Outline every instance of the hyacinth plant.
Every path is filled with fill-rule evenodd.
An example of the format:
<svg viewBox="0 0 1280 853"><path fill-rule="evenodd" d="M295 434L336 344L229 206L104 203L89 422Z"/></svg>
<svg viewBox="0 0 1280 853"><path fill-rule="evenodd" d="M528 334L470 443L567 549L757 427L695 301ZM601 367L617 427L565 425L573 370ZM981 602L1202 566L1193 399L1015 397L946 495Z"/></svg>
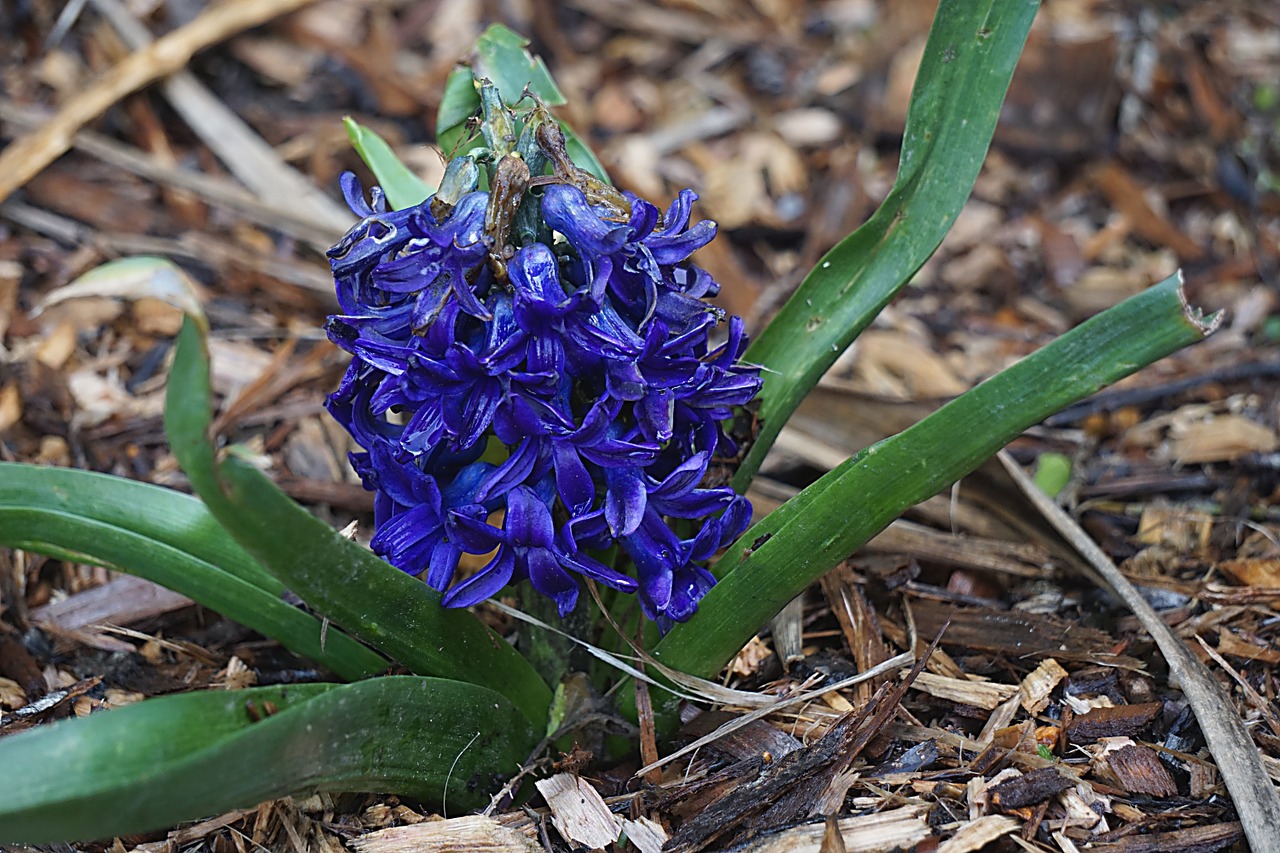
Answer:
<svg viewBox="0 0 1280 853"><path fill-rule="evenodd" d="M453 157L438 190L422 185L369 131L349 123L352 139L380 182L366 192L352 177L341 184L358 221L329 254L341 309L326 330L352 361L328 408L361 447L351 461L377 500L371 550L342 536L281 493L238 447L219 449L212 428L205 320L191 300L170 373L165 430L196 497L89 472L0 465L0 544L136 574L167 585L331 671L332 682L169 696L0 739L0 765L24 781L0 794L0 842L70 841L154 829L280 796L318 791L371 791L412 796L453 811L480 806L564 721L565 704L535 667L467 608L510 587L544 597L558 615L592 613L586 580L603 587L605 602L639 605L660 662L690 674L711 677L787 602L908 508L965 475L1016 435L1058 409L1205 335L1212 327L1184 304L1177 280L1166 281L1091 320L907 430L860 452L754 526L743 493L764 454L804 394L935 250L973 187L1036 4L943 0L911 96L898 179L876 215L822 259L777 317L748 345L741 324L704 302L718 287L690 258L716 231L694 214L695 195L686 190L665 208L614 189L585 145L547 111L564 101L544 68L510 30L492 28L448 83L438 118L438 141ZM146 293L171 292L176 268L158 258L118 262L90 275L144 281ZM393 664L412 675L381 676Z"/></svg>

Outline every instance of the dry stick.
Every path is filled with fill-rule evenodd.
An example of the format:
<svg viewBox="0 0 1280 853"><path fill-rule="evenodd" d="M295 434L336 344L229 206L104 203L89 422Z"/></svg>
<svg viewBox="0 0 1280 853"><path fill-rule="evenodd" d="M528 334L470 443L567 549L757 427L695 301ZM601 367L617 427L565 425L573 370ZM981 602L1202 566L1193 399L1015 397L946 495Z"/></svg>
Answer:
<svg viewBox="0 0 1280 853"><path fill-rule="evenodd" d="M1258 749L1243 726L1238 713L1208 670L1169 629L1150 605L1099 547L1068 514L1042 492L1016 462L1004 450L997 454L1006 471L1032 504L1099 574L1139 620L1160 649L1193 709L1210 751L1218 765L1252 848L1259 851L1274 849L1276 827L1280 827L1280 798L1263 766Z"/></svg>
<svg viewBox="0 0 1280 853"><path fill-rule="evenodd" d="M178 166L168 166L138 149L89 130L82 130L73 137L73 146L107 164L163 185L191 192L210 204L227 208L245 219L303 241L322 254L342 236L342 230L320 221L307 210L299 208L290 200L280 203L260 200L230 178L213 175ZM49 116L0 96L0 118L24 131L38 128Z"/></svg>
<svg viewBox="0 0 1280 853"><path fill-rule="evenodd" d="M120 61L87 88L65 101L56 115L39 129L16 140L0 154L0 201L4 200L70 148L76 132L124 97L185 67L195 53L240 32L260 25L278 16L310 4L315 0L230 0L207 9L189 23Z"/></svg>
<svg viewBox="0 0 1280 853"><path fill-rule="evenodd" d="M245 122L192 74L181 69L160 85L162 93L190 127L241 182L267 204L288 204L306 218L329 230L338 231L331 243L350 227L355 218L350 212L319 190L310 179L295 170ZM131 49L140 50L153 43L151 33L120 0L94 0L94 4Z"/></svg>

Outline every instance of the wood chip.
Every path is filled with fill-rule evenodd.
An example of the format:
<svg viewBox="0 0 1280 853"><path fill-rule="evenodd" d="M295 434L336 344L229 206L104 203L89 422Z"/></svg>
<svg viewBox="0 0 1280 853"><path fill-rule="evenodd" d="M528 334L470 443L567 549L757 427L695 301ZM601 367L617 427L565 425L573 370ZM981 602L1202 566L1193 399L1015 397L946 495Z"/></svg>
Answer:
<svg viewBox="0 0 1280 853"><path fill-rule="evenodd" d="M1268 453L1277 449L1278 443L1275 431L1243 415L1229 415L1215 416L1205 420L1177 425L1170 439L1170 453L1177 464L1193 464L1234 461L1249 453Z"/></svg>
<svg viewBox="0 0 1280 853"><path fill-rule="evenodd" d="M1039 803L1074 786L1077 781L1061 774L1053 767L1029 771L1015 779L1011 779L989 788L987 792L989 800L993 806L1005 810L1012 810Z"/></svg>
<svg viewBox="0 0 1280 853"><path fill-rule="evenodd" d="M92 625L104 623L127 625L163 614L192 604L190 599L147 580L129 575L120 575L104 584L75 594L63 600L33 609L30 614L31 621L38 623L52 623L62 628L76 630Z"/></svg>
<svg viewBox="0 0 1280 853"><path fill-rule="evenodd" d="M1140 661L1111 654L1113 639L1103 632L1058 617L1021 611L1003 611L988 607L959 607L928 600L912 601L913 612L919 634L933 636L946 622L951 623L941 641L944 646L1022 656L1050 655L1059 660L1086 660L1140 668Z"/></svg>
<svg viewBox="0 0 1280 853"><path fill-rule="evenodd" d="M1028 713L1037 714L1049 706L1051 692L1069 675L1053 658L1047 658L1034 670L1025 677L1019 686L1020 703Z"/></svg>
<svg viewBox="0 0 1280 853"><path fill-rule="evenodd" d="M1101 853L1166 853L1171 850L1180 853L1211 853L1225 848L1243 836L1242 825L1238 821L1216 825L1195 827L1169 832L1132 836L1117 842L1093 844L1089 849Z"/></svg>
<svg viewBox="0 0 1280 853"><path fill-rule="evenodd" d="M938 853L970 853L981 849L991 842L1018 830L1022 822L1009 817L1000 815L987 815L964 825L955 835L943 842L936 848Z"/></svg>
<svg viewBox="0 0 1280 853"><path fill-rule="evenodd" d="M641 853L661 853L662 848L669 837L664 828L659 824L642 816L635 820L624 819L621 821L622 831L627 841Z"/></svg>
<svg viewBox="0 0 1280 853"><path fill-rule="evenodd" d="M473 815L453 819L429 821L412 825L386 828L353 839L348 843L359 853L413 853L425 850L437 851L441 853L533 853L540 853L542 848L517 831L506 827L489 817Z"/></svg>
<svg viewBox="0 0 1280 853"><path fill-rule="evenodd" d="M910 849L932 835L925 818L932 807L928 804L914 804L905 807L868 815L838 819L837 825L847 853L889 853L893 851ZM811 823L792 828L748 844L740 849L741 853L819 853L826 830L825 823Z"/></svg>
<svg viewBox="0 0 1280 853"><path fill-rule="evenodd" d="M919 675L915 680L913 688L932 696L965 705L969 705L987 710L992 710L1018 693L1020 688L1014 686L989 682L972 681L945 677L926 672Z"/></svg>
<svg viewBox="0 0 1280 853"><path fill-rule="evenodd" d="M600 794L588 783L580 777L569 773L561 773L535 783L551 810L553 824L566 841L593 849L603 848L617 840L621 829L619 818L611 813Z"/></svg>
<svg viewBox="0 0 1280 853"><path fill-rule="evenodd" d="M1163 709L1163 704L1158 702L1097 708L1072 720L1067 730L1068 737L1073 741L1079 743L1089 743L1104 737L1134 737L1138 735L1158 717Z"/></svg>
<svg viewBox="0 0 1280 853"><path fill-rule="evenodd" d="M1153 749L1137 744L1130 743L1118 749L1106 752L1101 760L1106 766L1118 787L1127 792L1151 795L1157 797L1167 797L1177 794L1177 787L1171 775Z"/></svg>

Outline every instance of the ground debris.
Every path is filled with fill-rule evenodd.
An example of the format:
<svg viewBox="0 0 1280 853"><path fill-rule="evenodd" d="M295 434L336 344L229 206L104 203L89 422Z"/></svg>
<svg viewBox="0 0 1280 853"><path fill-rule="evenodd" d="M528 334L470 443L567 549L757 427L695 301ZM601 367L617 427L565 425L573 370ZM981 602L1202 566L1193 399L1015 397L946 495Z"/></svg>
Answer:
<svg viewBox="0 0 1280 853"><path fill-rule="evenodd" d="M334 116L352 114L434 182L443 161L427 129L446 77L484 20L501 20L532 37L571 100L564 112L624 188L662 200L691 185L722 235L697 258L723 286L718 302L757 331L816 261L869 216L893 185L908 100L933 6L877 0L732 3L654 0L516 4L455 0L445 4L320 4L209 48L184 71L273 158L268 174L301 174L315 206L293 193L263 192L220 162L219 144L161 85L107 105L102 119L0 209L0 456L17 461L88 468L187 489L164 442L160 411L178 313L167 305L97 294L35 310L68 282L111 257L160 253L183 265L211 321L214 380L226 441L246 445L279 485L339 529L355 519L362 542L372 533L372 499L344 461L354 447L323 411L345 365L322 331L334 303L324 251L341 229L336 175L358 165ZM1280 662L1280 346L1277 250L1280 225L1276 18L1266 3L1175 5L1154 17L1098 0L1045 0L976 189L948 238L902 295L837 363L791 423L751 491L759 515L864 447L902 428L1096 312L1183 266L1192 304L1228 313L1215 337L1043 422L1009 447L1027 469L1054 452L1071 461L1059 499L1219 678L1274 779L1280 780L1276 664ZM664 767L656 787L599 757L557 781L643 850L719 848L766 851L1014 850L1212 851L1232 846L1242 835L1220 769L1149 635L1113 597L1079 575L1080 561L1048 539L1020 501L981 472L919 506L801 597L785 647L764 631L726 679L772 697L822 687L910 651L918 658L945 623L944 638L908 691L891 673L769 714ZM254 634L133 578L54 559L0 554L0 735L172 691L329 677ZM394 797L351 795L272 803L103 849L409 849L561 849L551 806L443 821ZM3 132L10 142L29 136L126 53L97 3L53 39L61 3L32 0L0 6L11 44L1 51ZM743 714L732 707L706 710L680 733L697 740ZM156 36L182 26L175 4L141 4L157 11L135 23Z"/></svg>
<svg viewBox="0 0 1280 853"><path fill-rule="evenodd" d="M1083 715L1074 718L1067 728L1067 735L1073 742L1087 743L1106 737L1135 737L1148 727L1163 710L1163 704L1159 702L1096 708Z"/></svg>

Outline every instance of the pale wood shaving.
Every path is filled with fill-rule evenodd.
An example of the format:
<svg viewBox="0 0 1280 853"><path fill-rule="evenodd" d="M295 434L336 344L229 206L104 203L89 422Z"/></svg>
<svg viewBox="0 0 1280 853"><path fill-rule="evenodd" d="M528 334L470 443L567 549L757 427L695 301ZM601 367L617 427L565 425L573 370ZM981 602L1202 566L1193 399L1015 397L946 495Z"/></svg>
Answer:
<svg viewBox="0 0 1280 853"><path fill-rule="evenodd" d="M1022 706L1028 713L1036 714L1048 707L1051 692L1068 676L1067 671L1052 658L1046 658L1030 673L1025 677L1019 686L1019 699Z"/></svg>
<svg viewBox="0 0 1280 853"><path fill-rule="evenodd" d="M349 843L357 853L411 853L428 850L438 853L540 853L541 848L518 831L506 827L491 818L477 815L473 815L445 820L436 820L405 826L386 828L352 839Z"/></svg>
<svg viewBox="0 0 1280 853"><path fill-rule="evenodd" d="M965 825L952 837L942 842L937 848L937 853L968 853L979 850L989 843L1019 829L1020 822L1012 818L1001 815L987 815Z"/></svg>
<svg viewBox="0 0 1280 853"><path fill-rule="evenodd" d="M897 850L910 849L930 837L931 832L926 822L929 803L910 805L880 813L839 819L838 826L847 853L886 853ZM741 853L819 853L827 826L820 822L795 827L741 847Z"/></svg>
<svg viewBox="0 0 1280 853"><path fill-rule="evenodd" d="M551 810L553 824L564 839L576 846L581 845L593 849L602 848L616 841L621 830L620 819L611 813L600 794L587 782L580 777L569 773L560 773L549 778L537 781L535 785L546 801Z"/></svg>
<svg viewBox="0 0 1280 853"><path fill-rule="evenodd" d="M1019 687L991 682L978 682L941 676L926 672L919 674L911 688L935 697L992 711L1001 704L1018 694Z"/></svg>

